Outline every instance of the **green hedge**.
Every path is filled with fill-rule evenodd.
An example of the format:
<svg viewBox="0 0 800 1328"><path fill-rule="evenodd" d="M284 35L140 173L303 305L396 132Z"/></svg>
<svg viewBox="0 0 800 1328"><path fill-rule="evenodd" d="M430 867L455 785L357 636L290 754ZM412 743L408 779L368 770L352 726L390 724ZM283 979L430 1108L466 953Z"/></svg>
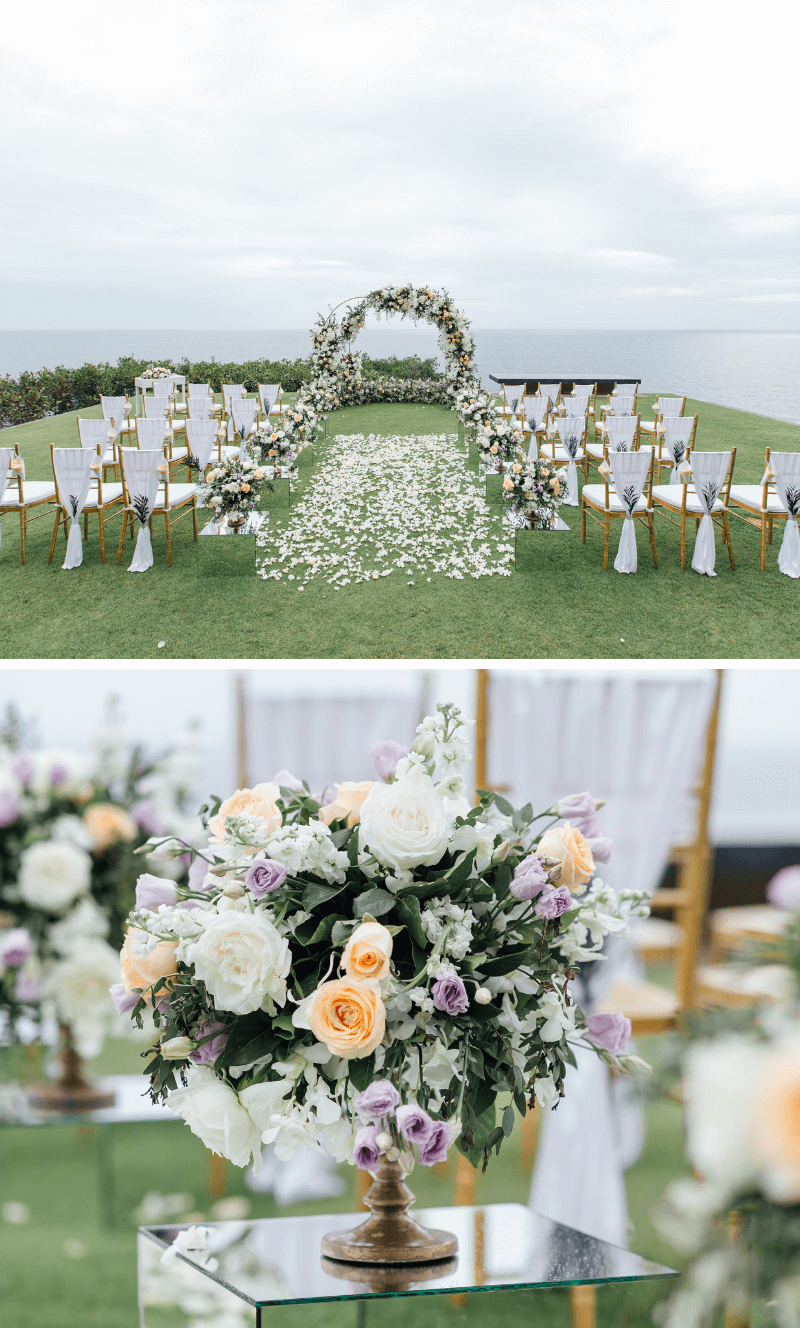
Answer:
<svg viewBox="0 0 800 1328"><path fill-rule="evenodd" d="M153 361L121 357L115 366L108 363L96 365L87 363L79 368L60 367L23 373L16 379L8 375L0 378L0 428L96 405L101 395L133 395L135 378ZM312 377L310 359L272 361L265 359L236 364L211 361L190 362L187 358L177 363L165 358L156 362L186 377L189 382L210 382L214 392L221 392L222 382L243 382L248 392L256 392L258 383L281 383L285 391L295 392ZM440 377L434 359L421 360L417 357L374 359L364 356L362 371L365 377L372 379L386 375L403 379L428 379Z"/></svg>

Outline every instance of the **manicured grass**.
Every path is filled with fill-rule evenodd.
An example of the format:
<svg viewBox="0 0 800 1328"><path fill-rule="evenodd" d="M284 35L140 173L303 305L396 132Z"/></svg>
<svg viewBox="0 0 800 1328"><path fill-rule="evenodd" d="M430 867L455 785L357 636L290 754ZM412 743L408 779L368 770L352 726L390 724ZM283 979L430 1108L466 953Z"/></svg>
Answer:
<svg viewBox="0 0 800 1328"><path fill-rule="evenodd" d="M18 1129L0 1128L0 1205L23 1202L30 1209L30 1222L12 1226L0 1220L4 1256L0 1263L1 1322L17 1328L137 1328L134 1210L147 1191L191 1193L199 1212L210 1215L206 1187L208 1153L182 1122L114 1126L113 1148L117 1193L118 1224L111 1228L98 1214L97 1131L71 1127ZM447 1297L385 1301L368 1311L369 1324L386 1321L392 1328L415 1328L421 1322L433 1328L568 1328L570 1317L568 1292L474 1294L461 1309ZM650 1214L669 1180L686 1169L681 1157L680 1111L672 1102L660 1101L648 1106L648 1138L643 1158L626 1174L633 1231L629 1247L648 1257L676 1268L675 1255L651 1227ZM598 1289L598 1328L626 1328L651 1322L651 1308L675 1284L653 1283ZM517 1129L479 1182L480 1202L526 1202L530 1177L520 1166ZM267 1311L267 1328L354 1328L355 1306L335 1305ZM445 1176L417 1167L411 1182L421 1204L449 1204L453 1201L454 1162ZM131 1044L111 1043L94 1069L135 1072L141 1065ZM229 1166L226 1193L248 1195L252 1216L274 1216L278 1211L271 1196L250 1195L243 1184L242 1173ZM339 1199L296 1205L283 1213L346 1211L353 1206L348 1194ZM154 1321L166 1328L187 1328L186 1316L161 1310ZM0 1052L0 1079L19 1072L19 1058ZM64 1243L78 1240L86 1247L82 1258L69 1257Z"/></svg>
<svg viewBox="0 0 800 1328"><path fill-rule="evenodd" d="M81 570L68 576L61 572L63 538L50 567L46 559L53 518L45 518L29 526L28 565L20 567L17 517L3 516L0 653L6 658L294 658L795 658L800 644L796 623L800 584L777 573L776 559L783 528L779 523L764 575L759 572L759 532L735 519L731 523L736 570L731 572L726 550L717 542L717 579L702 578L688 569L695 531L689 531L686 572L680 571L677 529L657 517L658 571L654 570L644 529L638 526L639 572L632 578L602 568L602 530L590 523L585 547L581 543L579 508L563 510L570 533L522 533L518 538L516 575L458 582L439 575L415 587L396 577L342 588L334 597L323 578L304 590L233 572L233 560L193 544L190 517L178 524L174 536L174 567L167 568L163 522L154 522L155 567L143 576L127 574L132 545L126 545L121 566L115 565L119 518L107 527L109 558L101 567L95 520ZM686 411L699 414L697 446L711 451L737 446L735 482L759 482L766 448L800 450L799 426L688 400ZM454 433L456 418L442 407L385 405L347 409L328 420L329 433ZM65 415L3 431L3 442L20 442L30 478L51 478L49 446L76 443L75 415ZM266 499L274 521L287 516L286 483ZM308 451L300 459L301 484L311 475L312 457ZM499 503L498 479L488 481L491 500ZM612 562L621 523L613 523L611 538ZM645 419L652 398L641 398Z"/></svg>

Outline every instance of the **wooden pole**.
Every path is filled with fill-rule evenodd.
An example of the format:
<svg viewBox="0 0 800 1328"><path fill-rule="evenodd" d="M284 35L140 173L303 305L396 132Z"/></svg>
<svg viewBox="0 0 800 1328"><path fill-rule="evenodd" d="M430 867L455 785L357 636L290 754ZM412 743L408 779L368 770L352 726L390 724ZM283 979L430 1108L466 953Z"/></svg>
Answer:
<svg viewBox="0 0 800 1328"><path fill-rule="evenodd" d="M477 789L487 789L488 706L489 674L488 669L477 669L475 740L475 787L476 791L474 800L477 804Z"/></svg>
<svg viewBox="0 0 800 1328"><path fill-rule="evenodd" d="M243 673L237 673L235 680L236 712L237 754L237 787L243 789L248 787L246 736L246 709L245 682Z"/></svg>

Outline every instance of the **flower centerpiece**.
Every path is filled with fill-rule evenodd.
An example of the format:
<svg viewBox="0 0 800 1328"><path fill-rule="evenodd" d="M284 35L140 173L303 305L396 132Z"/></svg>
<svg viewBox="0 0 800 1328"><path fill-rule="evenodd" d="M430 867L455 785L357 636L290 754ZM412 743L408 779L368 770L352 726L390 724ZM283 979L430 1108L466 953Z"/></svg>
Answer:
<svg viewBox="0 0 800 1328"><path fill-rule="evenodd" d="M138 375L142 379L148 380L169 378L173 376L173 371L165 367L161 366L150 365Z"/></svg>
<svg viewBox="0 0 800 1328"><path fill-rule="evenodd" d="M243 456L238 452L215 463L198 486L198 498L204 505L213 509L215 522L225 518L228 525L233 527L242 526L256 506L263 487L274 489L274 484L258 461L246 451Z"/></svg>
<svg viewBox="0 0 800 1328"><path fill-rule="evenodd" d="M564 489L556 467L546 458L530 459L514 462L507 467L502 488L503 498L510 523L516 527L542 530L554 528L564 496Z"/></svg>
<svg viewBox="0 0 800 1328"><path fill-rule="evenodd" d="M296 463L299 453L306 444L298 439L292 430L285 428L283 424L271 424L267 421L259 427L249 440L248 445L249 452L266 475L273 477L278 476L279 472L293 479L297 476Z"/></svg>
<svg viewBox="0 0 800 1328"><path fill-rule="evenodd" d="M379 1185L366 1199L380 1210L389 1195L396 1218L393 1239L373 1240L374 1230L325 1239L332 1257L383 1261L444 1257L453 1241L445 1232L427 1235L398 1214L411 1199L401 1176L444 1159L452 1144L483 1166L534 1102L552 1107L564 1093L565 1070L590 1032L568 989L575 964L598 957L606 932L623 930L631 910L648 911L640 893L617 894L595 878L595 857L607 861L609 846L588 793L536 816L530 805L517 812L494 792L480 792L477 807L466 800L463 771L469 757L460 711L447 703L420 725L411 751L384 743L374 755L384 782L337 783L332 799L320 802L297 780L293 789L272 783L238 791L212 810L202 883L160 903L156 897L132 913L122 956L123 978L134 1021L152 1010L160 1038L148 1051L152 1098L166 1100L211 1149L241 1166L260 1165L262 1143L273 1145L279 1159L307 1146L377 1172ZM598 1055L624 1070L626 1056L598 1047ZM152 842L163 851L185 852L183 843Z"/></svg>

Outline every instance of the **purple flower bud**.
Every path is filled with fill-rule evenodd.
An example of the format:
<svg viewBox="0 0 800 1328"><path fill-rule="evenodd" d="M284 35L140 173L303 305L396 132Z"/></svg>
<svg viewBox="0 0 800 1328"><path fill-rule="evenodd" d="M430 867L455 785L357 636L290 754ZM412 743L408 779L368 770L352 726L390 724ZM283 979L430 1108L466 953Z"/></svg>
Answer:
<svg viewBox="0 0 800 1328"><path fill-rule="evenodd" d="M137 908L154 911L162 904L172 906L178 901L177 889L173 882L164 879L145 872L137 881L135 895Z"/></svg>
<svg viewBox="0 0 800 1328"><path fill-rule="evenodd" d="M255 898L259 899L281 887L288 876L287 868L280 862L267 858L263 860L257 860L252 864L245 875L244 882L245 887Z"/></svg>
<svg viewBox="0 0 800 1328"><path fill-rule="evenodd" d="M401 1134L408 1142L417 1144L420 1149L427 1144L433 1131L434 1123L424 1110L415 1103L398 1106L396 1113L397 1126Z"/></svg>
<svg viewBox="0 0 800 1328"><path fill-rule="evenodd" d="M393 740L380 740L370 745L370 753L376 771L382 780L386 781L394 774L399 760L408 755L408 749Z"/></svg>
<svg viewBox="0 0 800 1328"><path fill-rule="evenodd" d="M60 788L67 780L69 772L64 764L60 762L55 762L50 768L48 774L48 781L52 788Z"/></svg>
<svg viewBox="0 0 800 1328"><path fill-rule="evenodd" d="M588 840L601 841L600 848L605 855L599 858L593 853L597 861L607 862L610 856L611 842L606 836L604 828L596 815L597 806L594 798L587 791L576 795L571 795L560 800L557 805L558 814L566 820Z"/></svg>
<svg viewBox="0 0 800 1328"><path fill-rule="evenodd" d="M366 1121L377 1122L394 1113L400 1101L400 1096L394 1085L389 1081L375 1081L364 1090L355 1098L355 1108L360 1117Z"/></svg>
<svg viewBox="0 0 800 1328"><path fill-rule="evenodd" d="M33 778L35 770L33 760L26 754L22 753L18 753L10 760L10 768L13 775L21 785L26 786L30 784Z"/></svg>
<svg viewBox="0 0 800 1328"><path fill-rule="evenodd" d="M556 888L550 888L543 892L534 907L535 914L542 919L553 920L567 912L575 906L575 902L571 893L566 886L560 886Z"/></svg>
<svg viewBox="0 0 800 1328"><path fill-rule="evenodd" d="M419 1152L419 1163L424 1166L431 1166L447 1160L447 1154L449 1147L453 1140L453 1130L449 1123L442 1121L433 1121L432 1130L428 1140Z"/></svg>
<svg viewBox="0 0 800 1328"><path fill-rule="evenodd" d="M618 1011L608 1013L599 1013L588 1016L586 1020L587 1030L587 1038L593 1045L606 1050L617 1056L626 1050L631 1034L631 1020Z"/></svg>
<svg viewBox="0 0 800 1328"><path fill-rule="evenodd" d="M769 881L766 892L766 898L773 907L794 911L800 908L800 865L791 865L782 869Z"/></svg>
<svg viewBox="0 0 800 1328"><path fill-rule="evenodd" d="M606 863L610 861L612 848L612 840L603 833L599 822L595 822L596 827L601 833L595 836L585 836L595 862L599 862Z"/></svg>
<svg viewBox="0 0 800 1328"><path fill-rule="evenodd" d="M199 891L203 889L205 876L207 875L211 865L204 857L196 856L189 867L188 878L188 888L194 891Z"/></svg>
<svg viewBox="0 0 800 1328"><path fill-rule="evenodd" d="M131 815L138 826L149 836L160 836L166 834L166 827L158 816L151 802L144 800L134 805L131 810Z"/></svg>
<svg viewBox="0 0 800 1328"><path fill-rule="evenodd" d="M138 1002L139 997L134 994L130 994L126 993L124 984L120 983L110 987L110 993L116 1010L118 1014L122 1015L130 1012Z"/></svg>
<svg viewBox="0 0 800 1328"><path fill-rule="evenodd" d="M21 927L11 929L0 935L0 963L8 967L19 967L33 954L33 943L30 934L26 928Z"/></svg>
<svg viewBox="0 0 800 1328"><path fill-rule="evenodd" d="M223 1051L228 1039L228 1035L225 1031L223 1024L216 1021L209 1021L196 1029L193 1035L193 1040L208 1039L204 1041L189 1054L189 1060L195 1064L213 1065Z"/></svg>
<svg viewBox="0 0 800 1328"><path fill-rule="evenodd" d="M431 991L434 1007L439 1010L452 1016L466 1012L469 1007L469 1000L463 980L456 973L448 973L435 981L432 986Z"/></svg>
<svg viewBox="0 0 800 1328"><path fill-rule="evenodd" d="M21 809L20 801L16 793L12 790L2 790L0 793L0 826L7 826L12 824L18 819Z"/></svg>
<svg viewBox="0 0 800 1328"><path fill-rule="evenodd" d="M534 854L526 858L517 868L509 888L512 895L519 900L529 900L539 894L548 884L548 873L542 858Z"/></svg>
<svg viewBox="0 0 800 1328"><path fill-rule="evenodd" d="M374 1125L368 1125L363 1127L356 1133L353 1151L353 1160L355 1165L362 1169L371 1171L377 1168L380 1158L380 1149L376 1143L377 1131Z"/></svg>
<svg viewBox="0 0 800 1328"><path fill-rule="evenodd" d="M41 991L41 978L39 974L31 974L21 970L17 976L14 989L15 998L23 1003L35 1003L40 999Z"/></svg>

